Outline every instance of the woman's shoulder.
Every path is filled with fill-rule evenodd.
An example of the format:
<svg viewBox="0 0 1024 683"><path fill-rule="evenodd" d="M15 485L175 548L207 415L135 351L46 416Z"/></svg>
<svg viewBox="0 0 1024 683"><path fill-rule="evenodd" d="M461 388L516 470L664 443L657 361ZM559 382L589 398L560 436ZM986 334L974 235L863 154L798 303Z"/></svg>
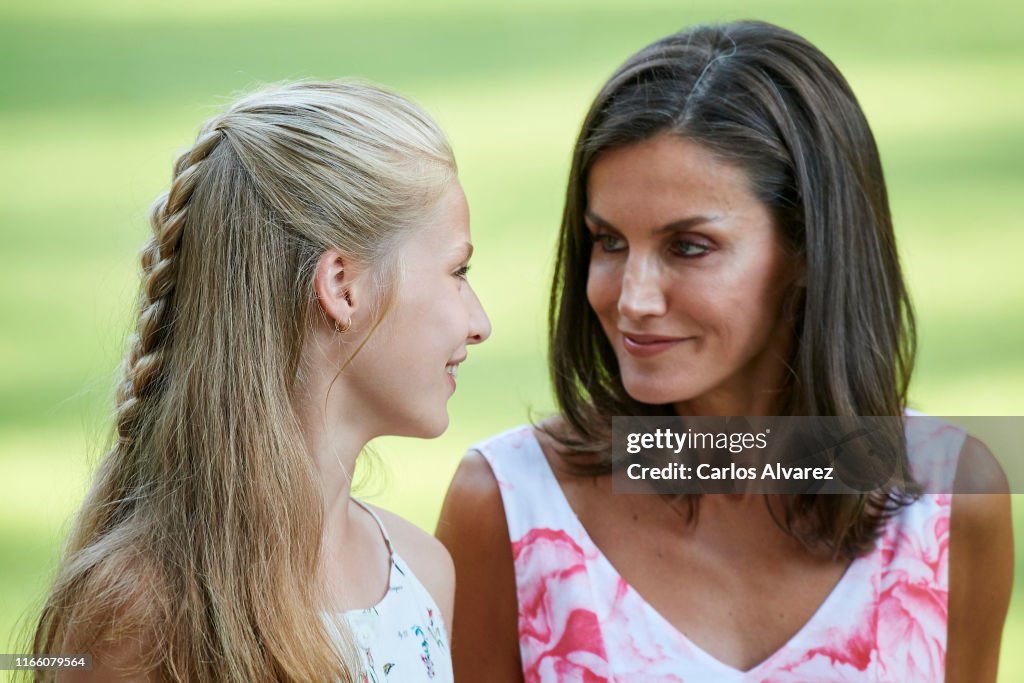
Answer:
<svg viewBox="0 0 1024 683"><path fill-rule="evenodd" d="M574 486L578 482L563 467L559 458L560 446L548 428L549 422L535 425L524 425L502 433L470 448L460 463L447 493L437 533L448 546L490 548L491 539L519 539L539 528L555 529L576 528L578 521L566 501L565 485Z"/></svg>
<svg viewBox="0 0 1024 683"><path fill-rule="evenodd" d="M460 489L478 489L483 493L491 492L498 481L503 490L511 489L515 479L525 478L536 483L535 475L551 470L557 478L563 469L560 454L564 451L559 436L564 433L564 422L558 415L539 422L519 425L478 442L469 447L453 483Z"/></svg>
<svg viewBox="0 0 1024 683"><path fill-rule="evenodd" d="M947 655L949 680L994 680L998 662L998 646L1010 599L1013 581L1014 545L1009 487L1005 473L986 444L976 437L967 435L962 443L953 491L949 529L949 649Z"/></svg>
<svg viewBox="0 0 1024 683"><path fill-rule="evenodd" d="M452 553L459 571L459 594L473 591L485 584L489 586L499 575L511 580L510 520L506 511L506 503L515 506L517 484L525 475L515 473L516 452L521 452L532 435L532 426L522 425L491 437L470 447L460 462L447 491L436 532L437 536Z"/></svg>
<svg viewBox="0 0 1024 683"><path fill-rule="evenodd" d="M519 659L517 620L518 609L513 555L500 485L489 463L478 448L471 448L461 460L445 498L436 532L438 537L451 551L458 574L458 600L456 606L453 659L459 679L467 677L479 680L514 680L521 670ZM492 438L499 439L511 433L505 432Z"/></svg>
<svg viewBox="0 0 1024 683"><path fill-rule="evenodd" d="M982 547L990 545L989 540L1011 527L1009 484L1005 472L986 444L974 436L966 435L960 450L953 489L952 506L951 538L965 546L976 547L977 552L966 553L975 562L986 555ZM1009 544L1003 543L993 550L998 554L1012 556L1012 539Z"/></svg>
<svg viewBox="0 0 1024 683"><path fill-rule="evenodd" d="M490 461L496 457L501 457L510 452L521 450L529 444L531 440L535 440L534 427L529 424L521 424L493 435L475 443L467 449L466 458L471 461L475 460L474 455L478 454L483 456L485 460Z"/></svg>
<svg viewBox="0 0 1024 683"><path fill-rule="evenodd" d="M957 424L946 419L908 410L905 419L905 429L909 461L915 478L921 486L924 493L954 494L991 493L1006 493L1008 488L1005 474L1002 467L982 438L967 427Z"/></svg>
<svg viewBox="0 0 1024 683"><path fill-rule="evenodd" d="M463 456L454 474L445 497L436 533L448 547L459 546L479 547L497 536L499 531L507 531L500 483L494 467L501 467L494 460L513 450L513 444L522 438L520 432L526 428L521 426L493 436L471 446Z"/></svg>

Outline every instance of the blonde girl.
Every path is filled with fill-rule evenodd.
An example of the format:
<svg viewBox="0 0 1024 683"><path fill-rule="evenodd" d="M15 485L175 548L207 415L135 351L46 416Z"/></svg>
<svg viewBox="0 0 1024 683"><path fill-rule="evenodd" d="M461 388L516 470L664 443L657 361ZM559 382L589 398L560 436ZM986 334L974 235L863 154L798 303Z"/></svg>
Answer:
<svg viewBox="0 0 1024 683"><path fill-rule="evenodd" d="M169 191L156 200L151 213L152 236L142 251L142 281L137 330L130 342L117 395L116 436L77 517L35 634L35 653L92 653L92 672L59 672L56 681L317 681L452 680L446 623L450 623L454 581L451 561L442 546L408 522L350 498L350 481L358 455L369 440L384 434L435 438L448 426L446 406L468 346L487 339L490 324L465 276L472 250L466 205L450 147L438 126L414 104L382 88L354 82L301 82L267 89L244 98L203 126L194 145L178 159ZM40 671L36 680L52 680L55 672Z"/></svg>

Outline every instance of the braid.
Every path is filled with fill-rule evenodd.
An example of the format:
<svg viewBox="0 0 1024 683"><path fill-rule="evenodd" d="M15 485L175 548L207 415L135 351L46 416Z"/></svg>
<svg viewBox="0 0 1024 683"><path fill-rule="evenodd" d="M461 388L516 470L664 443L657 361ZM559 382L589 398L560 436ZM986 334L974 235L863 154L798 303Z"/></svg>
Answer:
<svg viewBox="0 0 1024 683"><path fill-rule="evenodd" d="M142 403L158 385L164 362L163 342L171 325L172 297L177 279L177 257L187 216L189 201L202 175L203 163L221 140L222 133L215 120L202 129L194 146L179 157L175 165L175 174L169 191L160 195L151 207L149 218L153 234L140 251L143 275L137 331L132 337L123 365L123 376L116 395L116 422L119 446L131 444L138 434L142 412Z"/></svg>

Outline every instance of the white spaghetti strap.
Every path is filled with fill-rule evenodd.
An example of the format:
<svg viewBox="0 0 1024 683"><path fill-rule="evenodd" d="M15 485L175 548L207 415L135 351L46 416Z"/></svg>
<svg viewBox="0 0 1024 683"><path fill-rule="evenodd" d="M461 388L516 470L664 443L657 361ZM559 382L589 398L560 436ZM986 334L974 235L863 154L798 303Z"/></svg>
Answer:
<svg viewBox="0 0 1024 683"><path fill-rule="evenodd" d="M379 515L367 504L352 498L357 505L370 514L377 525L388 549L390 560L387 592L371 607L344 612L358 651L361 674L358 681L401 681L405 683L454 683L448 637L440 610L426 589L392 546L390 537Z"/></svg>
<svg viewBox="0 0 1024 683"><path fill-rule="evenodd" d="M383 537L389 554L389 558L392 558L394 554L392 543L389 535L381 519L372 508L356 498L352 498L353 503L354 502L371 515L371 516L375 521Z"/></svg>

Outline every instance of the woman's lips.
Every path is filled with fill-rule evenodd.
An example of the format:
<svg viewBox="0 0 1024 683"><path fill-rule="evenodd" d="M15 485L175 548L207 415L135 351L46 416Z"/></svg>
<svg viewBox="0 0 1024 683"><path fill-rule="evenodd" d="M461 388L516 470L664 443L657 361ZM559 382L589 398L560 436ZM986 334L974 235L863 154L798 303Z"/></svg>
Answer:
<svg viewBox="0 0 1024 683"><path fill-rule="evenodd" d="M683 342L690 340L693 337L668 337L653 335L622 333L623 345L626 351L631 355L635 357L645 358L654 356L664 352Z"/></svg>

